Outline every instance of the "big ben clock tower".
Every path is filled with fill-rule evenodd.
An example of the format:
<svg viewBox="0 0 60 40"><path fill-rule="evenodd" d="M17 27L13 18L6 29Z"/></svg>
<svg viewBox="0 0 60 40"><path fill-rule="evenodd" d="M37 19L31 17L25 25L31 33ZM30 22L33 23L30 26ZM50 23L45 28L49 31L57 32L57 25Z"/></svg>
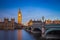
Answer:
<svg viewBox="0 0 60 40"><path fill-rule="evenodd" d="M20 10L19 8L18 15L18 24L22 24L22 15Z"/></svg>

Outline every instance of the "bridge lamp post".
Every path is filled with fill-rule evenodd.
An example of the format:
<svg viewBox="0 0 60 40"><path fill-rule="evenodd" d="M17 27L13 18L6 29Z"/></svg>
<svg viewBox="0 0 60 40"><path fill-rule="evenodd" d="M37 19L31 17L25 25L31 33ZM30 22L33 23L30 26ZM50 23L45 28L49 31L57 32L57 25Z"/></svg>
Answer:
<svg viewBox="0 0 60 40"><path fill-rule="evenodd" d="M46 37L45 36L44 33L45 35L45 26L44 19L44 15L42 18L42 38Z"/></svg>

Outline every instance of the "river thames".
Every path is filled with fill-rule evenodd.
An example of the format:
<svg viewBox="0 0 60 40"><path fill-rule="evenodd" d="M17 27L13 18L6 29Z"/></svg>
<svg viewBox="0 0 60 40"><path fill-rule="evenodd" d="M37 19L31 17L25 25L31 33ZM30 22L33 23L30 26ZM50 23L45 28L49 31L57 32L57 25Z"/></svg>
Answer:
<svg viewBox="0 0 60 40"><path fill-rule="evenodd" d="M0 30L0 40L46 40L48 39L43 39L41 38L40 34L33 34L29 32L25 31L27 30L22 29L20 30ZM52 40L54 39L49 39ZM56 32L55 31L55 33L56 33ZM59 33L60 33L60 32L59 31ZM53 35L52 34L52 36L53 36ZM55 40L56 40L56 39L55 38Z"/></svg>
<svg viewBox="0 0 60 40"><path fill-rule="evenodd" d="M0 30L0 40L39 40L40 37L38 36L34 37L36 36L34 36L30 33L24 30Z"/></svg>

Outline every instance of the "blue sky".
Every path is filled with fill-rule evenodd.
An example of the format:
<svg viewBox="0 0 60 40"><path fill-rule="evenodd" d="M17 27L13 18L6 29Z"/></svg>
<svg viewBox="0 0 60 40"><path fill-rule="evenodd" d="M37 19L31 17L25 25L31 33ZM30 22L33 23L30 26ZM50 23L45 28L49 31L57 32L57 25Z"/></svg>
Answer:
<svg viewBox="0 0 60 40"><path fill-rule="evenodd" d="M31 19L36 19L34 20L41 19L42 16L45 16L45 19L53 19L57 18L60 19L60 0L0 0L0 18L3 19L4 17L8 17L10 20L11 17L15 18L16 23L17 21L17 16L19 7L22 13L22 15L23 21L22 19L23 23L26 23L27 22Z"/></svg>

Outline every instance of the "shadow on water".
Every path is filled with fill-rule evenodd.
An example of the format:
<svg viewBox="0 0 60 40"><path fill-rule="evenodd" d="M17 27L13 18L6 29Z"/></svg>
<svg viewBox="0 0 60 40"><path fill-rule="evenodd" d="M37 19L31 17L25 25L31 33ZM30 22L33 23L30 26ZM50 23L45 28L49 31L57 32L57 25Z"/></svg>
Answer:
<svg viewBox="0 0 60 40"><path fill-rule="evenodd" d="M53 30L49 32L48 32L46 36L47 40L60 40L60 30Z"/></svg>

